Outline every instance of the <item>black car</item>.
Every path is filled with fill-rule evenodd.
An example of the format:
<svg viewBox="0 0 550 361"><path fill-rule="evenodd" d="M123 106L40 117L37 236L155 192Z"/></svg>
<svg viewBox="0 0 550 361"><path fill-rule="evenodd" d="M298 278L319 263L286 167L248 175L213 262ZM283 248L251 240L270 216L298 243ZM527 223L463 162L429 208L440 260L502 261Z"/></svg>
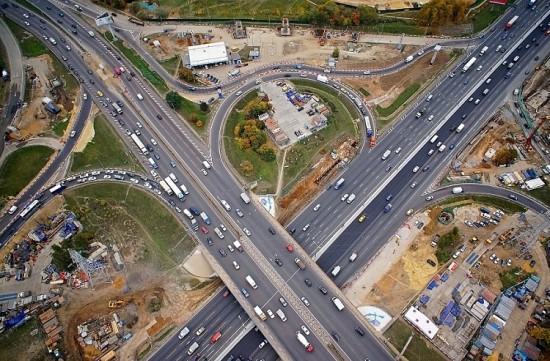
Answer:
<svg viewBox="0 0 550 361"><path fill-rule="evenodd" d="M524 260L529 260L534 257L530 254L526 254L528 255L524 256Z"/></svg>
<svg viewBox="0 0 550 361"><path fill-rule="evenodd" d="M121 107L125 106L124 105L122 101L118 100L116 101L117 105L119 105Z"/></svg>
<svg viewBox="0 0 550 361"><path fill-rule="evenodd" d="M171 199L169 199L169 201L170 205L175 206L176 206L176 203Z"/></svg>
<svg viewBox="0 0 550 361"><path fill-rule="evenodd" d="M147 143L146 147L149 152L153 152L155 150L148 144Z"/></svg>
<svg viewBox="0 0 550 361"><path fill-rule="evenodd" d="M318 288L320 291L321 292L325 295L328 293L327 289L323 286L319 286Z"/></svg>
<svg viewBox="0 0 550 361"><path fill-rule="evenodd" d="M536 261L535 260L531 260L531 262L529 264L530 267L533 268L535 267L536 263Z"/></svg>
<svg viewBox="0 0 550 361"><path fill-rule="evenodd" d="M296 229L294 228L293 228L288 231L290 235L293 235L295 233Z"/></svg>
<svg viewBox="0 0 550 361"><path fill-rule="evenodd" d="M211 246L213 245L213 241L209 236L207 239L208 244Z"/></svg>
<svg viewBox="0 0 550 361"><path fill-rule="evenodd" d="M278 266L282 266L283 265L282 261L278 258L275 258L274 261Z"/></svg>
<svg viewBox="0 0 550 361"><path fill-rule="evenodd" d="M365 331L359 326L357 326L354 328L356 332L362 336L366 335L365 334Z"/></svg>
<svg viewBox="0 0 550 361"><path fill-rule="evenodd" d="M36 199L41 199L45 194L45 192L40 192L36 195Z"/></svg>
<svg viewBox="0 0 550 361"><path fill-rule="evenodd" d="M312 286L312 281L310 279L306 278L304 279L306 280L304 280L307 286L310 287Z"/></svg>
<svg viewBox="0 0 550 361"><path fill-rule="evenodd" d="M125 122L121 119L118 120L118 121L121 126L124 126L125 124Z"/></svg>
<svg viewBox="0 0 550 361"><path fill-rule="evenodd" d="M133 78L134 77L136 76L135 73L131 71L130 74Z"/></svg>
<svg viewBox="0 0 550 361"><path fill-rule="evenodd" d="M386 201L390 201L393 197L393 195L392 194L388 194L386 198Z"/></svg>
<svg viewBox="0 0 550 361"><path fill-rule="evenodd" d="M268 229L271 234L274 235L276 234L275 230L270 227Z"/></svg>
<svg viewBox="0 0 550 361"><path fill-rule="evenodd" d="M157 119L162 120L162 116L159 114L156 115Z"/></svg>
<svg viewBox="0 0 550 361"><path fill-rule="evenodd" d="M333 338L337 341L340 341L341 339L340 335L336 332L334 330L331 334Z"/></svg>
<svg viewBox="0 0 550 361"><path fill-rule="evenodd" d="M436 267L436 263L432 260L431 259L427 259L427 263L431 265L432 267Z"/></svg>
<svg viewBox="0 0 550 361"><path fill-rule="evenodd" d="M95 84L95 81L92 79L90 79L90 83L93 84Z"/></svg>
<svg viewBox="0 0 550 361"><path fill-rule="evenodd" d="M284 77L291 77L291 74L284 74Z"/></svg>
<svg viewBox="0 0 550 361"><path fill-rule="evenodd" d="M222 256L222 257L226 257L227 255L227 254L223 248L221 248L218 250L219 252Z"/></svg>

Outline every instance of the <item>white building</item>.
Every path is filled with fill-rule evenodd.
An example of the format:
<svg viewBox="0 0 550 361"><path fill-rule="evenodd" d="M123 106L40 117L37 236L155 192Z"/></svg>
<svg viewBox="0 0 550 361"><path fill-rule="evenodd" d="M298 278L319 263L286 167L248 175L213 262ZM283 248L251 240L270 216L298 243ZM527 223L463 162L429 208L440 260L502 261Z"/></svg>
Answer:
<svg viewBox="0 0 550 361"><path fill-rule="evenodd" d="M195 67L221 63L227 64L229 60L226 46L224 42L218 42L216 43L212 43L200 45L192 46L188 47L188 57L189 61L188 65L191 67Z"/></svg>

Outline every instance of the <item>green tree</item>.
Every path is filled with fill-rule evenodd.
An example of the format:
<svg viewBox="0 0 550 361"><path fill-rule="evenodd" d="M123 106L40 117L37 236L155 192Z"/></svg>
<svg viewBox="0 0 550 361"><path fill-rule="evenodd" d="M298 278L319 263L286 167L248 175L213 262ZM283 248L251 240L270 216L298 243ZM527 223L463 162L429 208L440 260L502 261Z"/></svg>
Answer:
<svg viewBox="0 0 550 361"><path fill-rule="evenodd" d="M517 150L513 149L499 149L495 154L494 161L495 165L499 166L500 165L508 164L513 163L516 158L517 160L518 154Z"/></svg>
<svg viewBox="0 0 550 361"><path fill-rule="evenodd" d="M241 170L246 174L250 174L253 172L254 168L253 164L250 161L246 160L240 163Z"/></svg>
<svg viewBox="0 0 550 361"><path fill-rule="evenodd" d="M172 109L179 110L182 104L183 99L179 93L175 91L171 91L166 94L166 95L165 99L167 103Z"/></svg>
<svg viewBox="0 0 550 361"><path fill-rule="evenodd" d="M209 106L206 102L202 101L201 101L199 105L200 110L204 112L208 112L209 108Z"/></svg>
<svg viewBox="0 0 550 361"><path fill-rule="evenodd" d="M167 19L169 15L169 9L168 9L164 7L160 7L156 10L156 14L157 18L162 19Z"/></svg>
<svg viewBox="0 0 550 361"><path fill-rule="evenodd" d="M532 337L533 337L539 341L539 345L542 349L546 350L550 350L550 330L549 328L545 328L538 326L533 329L530 333Z"/></svg>
<svg viewBox="0 0 550 361"><path fill-rule="evenodd" d="M275 160L276 158L276 153L274 149L270 147L266 144L264 144L258 148L257 152L261 157L264 161L270 162Z"/></svg>
<svg viewBox="0 0 550 361"><path fill-rule="evenodd" d="M184 66L180 66L178 70L178 78L188 83L192 83L195 82L195 75L192 70Z"/></svg>
<svg viewBox="0 0 550 361"><path fill-rule="evenodd" d="M469 3L465 0L432 0L424 5L417 15L417 20L420 25L437 26L447 25L453 23L458 24L464 22L469 8Z"/></svg>
<svg viewBox="0 0 550 361"><path fill-rule="evenodd" d="M339 48L337 47L333 50L332 55L332 57L335 58L339 58Z"/></svg>

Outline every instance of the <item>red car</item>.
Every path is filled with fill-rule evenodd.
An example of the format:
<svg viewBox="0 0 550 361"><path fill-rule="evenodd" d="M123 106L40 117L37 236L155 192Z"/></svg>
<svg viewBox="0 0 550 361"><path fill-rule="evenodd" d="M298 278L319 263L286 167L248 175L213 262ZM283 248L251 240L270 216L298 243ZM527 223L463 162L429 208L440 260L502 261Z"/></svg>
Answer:
<svg viewBox="0 0 550 361"><path fill-rule="evenodd" d="M226 298L229 296L230 292L231 291L227 290L223 293L223 297Z"/></svg>
<svg viewBox="0 0 550 361"><path fill-rule="evenodd" d="M208 234L208 229L206 227L202 226L201 225L201 230L204 234Z"/></svg>
<svg viewBox="0 0 550 361"><path fill-rule="evenodd" d="M290 252L293 252L294 250L292 246L290 245L286 245L286 249Z"/></svg>

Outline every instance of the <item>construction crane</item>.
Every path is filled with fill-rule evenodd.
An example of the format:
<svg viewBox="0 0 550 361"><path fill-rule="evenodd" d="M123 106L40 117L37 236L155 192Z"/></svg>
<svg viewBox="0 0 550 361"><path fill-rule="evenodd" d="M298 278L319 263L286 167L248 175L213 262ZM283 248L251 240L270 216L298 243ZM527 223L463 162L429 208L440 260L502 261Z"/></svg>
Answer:
<svg viewBox="0 0 550 361"><path fill-rule="evenodd" d="M532 139L535 135L538 130L546 120L550 120L550 115L543 118L541 118L539 122L525 141L527 148L530 148L532 145Z"/></svg>

